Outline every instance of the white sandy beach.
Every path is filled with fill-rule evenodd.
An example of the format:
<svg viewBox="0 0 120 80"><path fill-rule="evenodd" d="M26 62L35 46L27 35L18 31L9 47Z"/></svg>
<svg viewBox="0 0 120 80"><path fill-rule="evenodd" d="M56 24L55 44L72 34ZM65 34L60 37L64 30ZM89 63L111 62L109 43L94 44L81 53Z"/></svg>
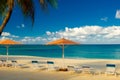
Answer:
<svg viewBox="0 0 120 80"><path fill-rule="evenodd" d="M29 67L22 68L18 67L17 68L11 67L0 67L0 80L102 80L100 79L105 80L120 80L120 60L115 60L99 59L64 59L64 62L62 59L52 58L47 58L31 57L25 56L27 57L23 56L19 57L18 56L12 57L14 56L10 56L9 59L10 60L17 60L18 64L25 64L25 66L31 66ZM55 62L55 65L53 66L65 67L70 66L74 66L79 67L83 65L88 65L93 68L94 68L97 74L93 75L89 74L85 74L77 73L74 71L64 71L66 72L60 71L55 71L49 70L51 71L46 70L34 69L33 68L31 61L33 60L37 60L42 62L51 61ZM111 75L105 76L105 74L104 73L106 68L105 65L109 63L112 64L116 64L117 76ZM5 56L0 56L0 59L5 59ZM46 66L48 65L44 64L42 65Z"/></svg>

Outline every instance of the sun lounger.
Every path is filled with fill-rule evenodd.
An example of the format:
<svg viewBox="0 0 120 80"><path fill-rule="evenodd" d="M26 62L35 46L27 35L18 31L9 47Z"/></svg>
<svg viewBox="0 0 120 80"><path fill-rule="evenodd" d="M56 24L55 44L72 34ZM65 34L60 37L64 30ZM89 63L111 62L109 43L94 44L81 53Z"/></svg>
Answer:
<svg viewBox="0 0 120 80"><path fill-rule="evenodd" d="M3 67L11 67L12 65L13 64L9 61L4 60L0 60L0 66Z"/></svg>
<svg viewBox="0 0 120 80"><path fill-rule="evenodd" d="M38 64L38 61L32 61L32 64Z"/></svg>
<svg viewBox="0 0 120 80"><path fill-rule="evenodd" d="M18 64L16 60L12 60L11 63L12 61L12 67L16 68Z"/></svg>
<svg viewBox="0 0 120 80"><path fill-rule="evenodd" d="M30 65L26 63L22 62L24 63L22 63L16 60L11 60L11 62L12 66L10 67L17 68L30 68Z"/></svg>
<svg viewBox="0 0 120 80"><path fill-rule="evenodd" d="M95 73L95 69L87 65L84 65L80 67L74 67L75 72L80 73L90 74L94 75Z"/></svg>
<svg viewBox="0 0 120 80"><path fill-rule="evenodd" d="M3 65L2 61L0 61L0 67L4 66Z"/></svg>
<svg viewBox="0 0 120 80"><path fill-rule="evenodd" d="M34 60L35 61L31 61L32 65L33 65L32 68L35 69L39 69L39 66L38 61Z"/></svg>
<svg viewBox="0 0 120 80"><path fill-rule="evenodd" d="M90 73L90 66L84 65L82 67L82 72L85 73Z"/></svg>
<svg viewBox="0 0 120 80"><path fill-rule="evenodd" d="M75 71L77 73L81 73L82 72L82 68L78 66L68 65L67 67L68 71Z"/></svg>
<svg viewBox="0 0 120 80"><path fill-rule="evenodd" d="M48 65L47 69L50 70L57 70L60 69L56 66L55 66L53 61L47 61L47 67Z"/></svg>
<svg viewBox="0 0 120 80"><path fill-rule="evenodd" d="M48 69L49 70L54 70L54 62L52 61L47 61Z"/></svg>
<svg viewBox="0 0 120 80"><path fill-rule="evenodd" d="M68 71L74 71L75 67L71 65L67 66Z"/></svg>
<svg viewBox="0 0 120 80"><path fill-rule="evenodd" d="M106 68L105 75L111 74L116 76L116 65L114 64L106 64Z"/></svg>
<svg viewBox="0 0 120 80"><path fill-rule="evenodd" d="M5 65L5 67L12 67L12 62L8 60Z"/></svg>
<svg viewBox="0 0 120 80"><path fill-rule="evenodd" d="M33 66L31 67L34 69L42 69L40 70L44 69L42 70L46 69L44 65L42 65L46 63L44 62L40 62L36 60L32 60L34 61L31 61Z"/></svg>
<svg viewBox="0 0 120 80"><path fill-rule="evenodd" d="M30 66L26 64L18 64L18 67L21 68L30 68Z"/></svg>
<svg viewBox="0 0 120 80"><path fill-rule="evenodd" d="M6 65L6 60L0 60L1 61L0 64L1 62L1 67L5 67Z"/></svg>
<svg viewBox="0 0 120 80"><path fill-rule="evenodd" d="M82 72L82 68L80 66L76 66L71 65L67 66L68 71L75 71L77 73L81 73Z"/></svg>

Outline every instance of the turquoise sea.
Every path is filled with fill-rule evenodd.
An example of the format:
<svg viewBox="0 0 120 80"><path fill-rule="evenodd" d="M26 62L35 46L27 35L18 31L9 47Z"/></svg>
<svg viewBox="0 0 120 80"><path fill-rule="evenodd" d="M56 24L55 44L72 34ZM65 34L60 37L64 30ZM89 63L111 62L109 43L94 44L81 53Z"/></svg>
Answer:
<svg viewBox="0 0 120 80"><path fill-rule="evenodd" d="M85 44L87 45L83 44L85 45L81 44L83 45L73 45L65 46L65 58L76 58L74 59L78 58L76 59L83 58L98 59L120 59L120 44L109 44L93 45L90 44L90 45ZM44 57L57 58L61 58L62 56L62 50L60 46L56 45L52 46L54 45L12 45L14 46L9 46L9 55L14 55L31 56ZM2 45L0 45L0 55L6 55L6 47Z"/></svg>

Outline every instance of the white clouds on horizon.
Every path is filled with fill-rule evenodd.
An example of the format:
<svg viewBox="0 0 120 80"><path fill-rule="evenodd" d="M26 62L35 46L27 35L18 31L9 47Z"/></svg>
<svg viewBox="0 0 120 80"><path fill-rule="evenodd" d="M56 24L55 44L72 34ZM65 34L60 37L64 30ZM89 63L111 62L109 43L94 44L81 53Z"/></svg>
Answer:
<svg viewBox="0 0 120 80"><path fill-rule="evenodd" d="M11 33L7 32L3 32L1 35L0 40L8 39L12 39L11 40L19 38L19 36L13 35Z"/></svg>
<svg viewBox="0 0 120 80"><path fill-rule="evenodd" d="M31 44L41 44L46 41L46 39L42 37L38 37L40 36L36 37L25 37L20 40L22 43Z"/></svg>
<svg viewBox="0 0 120 80"><path fill-rule="evenodd" d="M110 26L106 27L96 26L84 26L82 27L69 28L67 26L64 31L59 31L53 32L47 31L46 33L49 37L54 38L52 37L57 38L63 37L74 40L79 42L86 43L96 44L103 43L103 44L106 43L106 44L109 43L113 44L114 43L119 43L120 45L120 40L119 42L120 36L120 26Z"/></svg>
<svg viewBox="0 0 120 80"><path fill-rule="evenodd" d="M3 36L10 36L11 34L7 32L4 32L0 35Z"/></svg>
<svg viewBox="0 0 120 80"><path fill-rule="evenodd" d="M4 32L0 35L3 37L8 37L15 38L19 38L19 36L13 35L11 33L7 32Z"/></svg>
<svg viewBox="0 0 120 80"><path fill-rule="evenodd" d="M42 37L38 36L37 37L33 36L32 37L30 36L21 37L19 36L13 35L9 33L5 32L2 34L5 35L1 38L0 39L10 38L11 39L19 41L23 43L30 44L44 44L50 41L58 39L63 37L69 39L85 44L120 44L120 26L110 26L106 27L98 26L85 26L81 27L77 27L71 28L66 27L64 30L64 31L59 30L59 31L54 32L48 31L47 30L44 37L42 34Z"/></svg>

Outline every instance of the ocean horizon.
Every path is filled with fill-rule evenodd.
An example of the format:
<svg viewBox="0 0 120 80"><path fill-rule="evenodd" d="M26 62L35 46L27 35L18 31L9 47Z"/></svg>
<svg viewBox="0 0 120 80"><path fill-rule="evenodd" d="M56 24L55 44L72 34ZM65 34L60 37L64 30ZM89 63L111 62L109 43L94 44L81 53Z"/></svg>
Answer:
<svg viewBox="0 0 120 80"><path fill-rule="evenodd" d="M65 48L65 54L64 52L65 58L82 59L80 58L95 59L120 59L120 44L82 44L78 45L66 45ZM41 57L56 58L61 58L62 56L62 48L58 45L50 45L38 44L40 45L32 44L27 44L23 45L23 44L21 45L10 45L9 48L9 55L11 55L15 56L13 55L20 56L18 55L23 56L32 56ZM6 55L6 47L4 45L0 45L0 55Z"/></svg>

